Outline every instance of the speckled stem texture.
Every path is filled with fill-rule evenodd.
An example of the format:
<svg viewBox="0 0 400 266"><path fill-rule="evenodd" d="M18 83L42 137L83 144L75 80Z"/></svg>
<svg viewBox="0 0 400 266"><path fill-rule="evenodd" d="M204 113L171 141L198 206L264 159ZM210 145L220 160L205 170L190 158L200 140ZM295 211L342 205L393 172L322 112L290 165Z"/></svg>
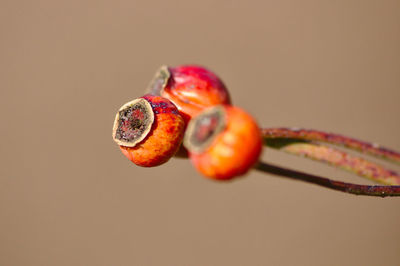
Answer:
<svg viewBox="0 0 400 266"><path fill-rule="evenodd" d="M265 173L281 176L287 177L293 179L307 182L322 186L327 188L357 195L375 196L382 197L387 197L400 196L400 186L377 186L361 185L332 180L314 175L308 174L301 172L284 168L261 162L255 166L255 170L256 169Z"/></svg>
<svg viewBox="0 0 400 266"><path fill-rule="evenodd" d="M400 185L400 175L394 171L388 170L377 164L369 161L362 158L350 155L343 151L338 150L334 148L321 145L300 140L290 139L284 139L279 138L275 139L266 139L265 142L267 146L281 150L291 154L302 156L334 166L356 174L374 181L387 185Z"/></svg>
<svg viewBox="0 0 400 266"><path fill-rule="evenodd" d="M295 128L266 128L262 129L262 133L265 139L284 138L296 139L312 141L317 141L324 142L341 146L374 156L394 162L400 165L400 153L380 146L378 144L370 143L362 141L352 138L336 134L323 132L323 131Z"/></svg>

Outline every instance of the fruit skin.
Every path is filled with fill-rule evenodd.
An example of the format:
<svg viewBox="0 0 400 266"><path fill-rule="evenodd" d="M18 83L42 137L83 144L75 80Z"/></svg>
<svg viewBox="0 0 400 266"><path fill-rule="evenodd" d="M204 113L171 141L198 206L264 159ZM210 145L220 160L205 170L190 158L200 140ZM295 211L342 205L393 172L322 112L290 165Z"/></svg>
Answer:
<svg viewBox="0 0 400 266"><path fill-rule="evenodd" d="M229 93L225 85L217 75L211 71L201 66L193 65L182 65L175 67L169 67L163 66L157 74L155 78L165 79L164 82L158 79L159 83L153 81L150 86L149 91L166 98L170 100L176 105L186 122L206 108L212 106L220 104L231 104ZM164 70L164 75L158 75Z"/></svg>
<svg viewBox="0 0 400 266"><path fill-rule="evenodd" d="M137 165L144 167L151 167L160 165L166 162L176 153L180 146L183 138L184 133L185 123L182 117L179 113L175 105L169 100L159 96L147 95L142 97L151 104L154 115L154 121L150 131L146 138L133 147L120 146L122 153L130 160Z"/></svg>
<svg viewBox="0 0 400 266"><path fill-rule="evenodd" d="M223 106L225 113L225 120L226 126L215 138L207 149L200 153L192 152L189 148L189 156L196 169L207 177L219 180L228 180L238 176L243 175L257 162L262 150L262 141L260 129L255 121L251 116L241 109L233 106Z"/></svg>

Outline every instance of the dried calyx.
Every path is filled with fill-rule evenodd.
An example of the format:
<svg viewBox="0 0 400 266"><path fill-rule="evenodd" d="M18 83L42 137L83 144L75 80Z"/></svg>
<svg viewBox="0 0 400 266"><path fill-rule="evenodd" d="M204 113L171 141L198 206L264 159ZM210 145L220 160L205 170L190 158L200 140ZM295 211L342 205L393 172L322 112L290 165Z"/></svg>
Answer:
<svg viewBox="0 0 400 266"><path fill-rule="evenodd" d="M218 136L220 132L224 130L226 126L225 112L222 106L215 106L205 111L191 120L189 124L185 135L184 144L186 148L192 152L196 153L200 153L206 150L212 143L214 139Z"/></svg>
<svg viewBox="0 0 400 266"><path fill-rule="evenodd" d="M166 86L171 76L171 74L167 66L163 64L160 68L155 75L148 86L147 90L147 94L148 93L155 95L162 95L163 90Z"/></svg>
<svg viewBox="0 0 400 266"><path fill-rule="evenodd" d="M154 121L154 114L150 104L145 99L139 98L125 104L120 108L117 114L114 122L113 133L113 138L116 143L123 146L129 147L133 147L147 136L151 128Z"/></svg>

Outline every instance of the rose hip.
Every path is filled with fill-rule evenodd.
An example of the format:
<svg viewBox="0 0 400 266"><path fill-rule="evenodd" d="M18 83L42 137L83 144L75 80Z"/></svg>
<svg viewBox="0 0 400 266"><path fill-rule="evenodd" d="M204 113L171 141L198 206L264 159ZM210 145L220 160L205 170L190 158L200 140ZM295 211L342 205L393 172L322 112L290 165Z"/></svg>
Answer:
<svg viewBox="0 0 400 266"><path fill-rule="evenodd" d="M113 130L113 139L119 145L123 154L134 163L140 166L147 167L157 166L166 162L176 153L179 148L183 138L185 123L182 117L174 104L169 100L159 96L150 95L146 95L127 103L120 108L115 118Z"/></svg>
<svg viewBox="0 0 400 266"><path fill-rule="evenodd" d="M208 109L192 119L189 124L184 139L184 145L188 149L190 158L195 167L205 176L213 179L226 180L238 176L243 175L258 161L262 148L262 140L260 130L257 124L252 117L240 108L226 105L219 105Z"/></svg>
<svg viewBox="0 0 400 266"><path fill-rule="evenodd" d="M162 96L170 100L175 104L185 120L187 122L194 116L206 108L212 106L220 104L230 104L230 97L226 87L219 77L211 71L203 67L194 65L181 65L183 66L173 67L162 66L153 79L149 86L148 91L153 94Z"/></svg>

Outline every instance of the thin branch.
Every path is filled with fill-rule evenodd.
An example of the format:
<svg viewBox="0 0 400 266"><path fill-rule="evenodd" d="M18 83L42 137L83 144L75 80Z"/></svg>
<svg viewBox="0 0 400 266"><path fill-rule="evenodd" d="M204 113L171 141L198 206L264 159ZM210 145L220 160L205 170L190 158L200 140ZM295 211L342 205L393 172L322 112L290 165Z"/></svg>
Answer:
<svg viewBox="0 0 400 266"><path fill-rule="evenodd" d="M298 171L292 170L269 164L260 162L254 168L264 173L287 177L293 179L307 182L322 186L327 188L357 195L375 196L382 197L391 197L400 196L400 186L375 186L363 185L348 183L332 180L314 175L305 173Z"/></svg>
<svg viewBox="0 0 400 266"><path fill-rule="evenodd" d="M337 145L341 146L361 152L367 154L389 160L398 164L400 164L400 152L394 151L387 148L381 147L377 144L371 143L340 135L321 131L304 129L292 128L266 128L262 130L262 134L265 139L276 138L285 138L306 140L313 141L319 141Z"/></svg>
<svg viewBox="0 0 400 266"><path fill-rule="evenodd" d="M388 185L400 185L400 175L393 171L386 169L382 166L362 158L350 155L347 153L334 148L321 145L300 140L292 139L287 139L276 138L272 139L266 139L266 145L273 148L292 154L302 156L331 165L356 174L369 179L373 181Z"/></svg>

